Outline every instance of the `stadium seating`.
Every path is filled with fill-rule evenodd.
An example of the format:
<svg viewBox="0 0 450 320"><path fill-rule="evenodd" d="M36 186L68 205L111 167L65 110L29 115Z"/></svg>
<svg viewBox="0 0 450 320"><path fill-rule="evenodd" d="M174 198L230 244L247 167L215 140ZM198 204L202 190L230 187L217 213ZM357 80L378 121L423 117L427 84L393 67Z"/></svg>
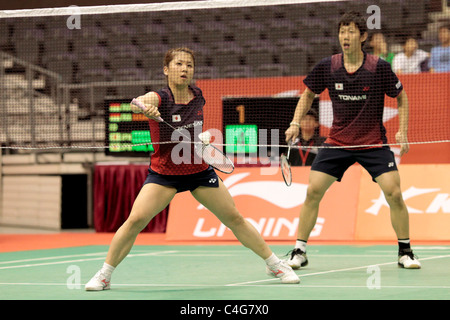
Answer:
<svg viewBox="0 0 450 320"><path fill-rule="evenodd" d="M280 63L285 66L273 69L276 74L287 65L290 74L306 74L318 60L339 50L336 40L336 31L335 24L341 14L348 9L345 2L312 4L299 9L297 4L278 6L273 10L266 10L262 7L249 7L206 10L189 10L180 12L145 12L83 16L81 30L65 28L66 17L40 17L28 19L2 19L0 26L2 32L0 44L3 50L9 51L27 61L61 72L70 72L70 63L64 59L57 63L47 64L55 57L67 53L73 54L73 62L78 64L79 68L73 71L80 73L73 77L63 75L64 79L75 79L80 82L85 69L96 63L103 64L109 62L106 67L112 70L137 67L147 69L155 79L161 79L160 73L153 70L161 67L161 56L168 47L183 46L201 48L197 64L215 68L214 76L225 77L223 66L236 65L246 65L252 74L257 74L258 66ZM427 17L426 12L426 0L416 1L403 1L379 0L383 7L382 19L383 31L387 36L396 34L406 26L416 34L426 30ZM291 50L275 45L281 41L293 40L309 47L309 53L302 49L297 55ZM85 50L102 47L99 51L105 56L103 62L85 59ZM352 4L352 9L366 9L370 1L360 1ZM299 54L307 55L302 60L299 67ZM310 52L314 52L314 59L308 59Z"/></svg>

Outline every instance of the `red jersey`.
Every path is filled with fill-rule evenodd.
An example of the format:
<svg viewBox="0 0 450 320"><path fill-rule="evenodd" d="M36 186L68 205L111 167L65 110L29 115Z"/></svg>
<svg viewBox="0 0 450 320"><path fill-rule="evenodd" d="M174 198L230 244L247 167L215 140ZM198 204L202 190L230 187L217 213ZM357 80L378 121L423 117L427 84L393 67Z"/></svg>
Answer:
<svg viewBox="0 0 450 320"><path fill-rule="evenodd" d="M319 94L327 88L332 102L333 116L333 121L329 136L325 143L333 145L344 146L367 145L378 145L387 143L386 130L383 124L383 116L385 95L395 98L402 92L403 86L391 68L390 64L376 56L364 52L364 60L362 66L354 73L348 73L344 66L342 54L337 54L322 60L304 80L305 85L314 93Z"/></svg>
<svg viewBox="0 0 450 320"><path fill-rule="evenodd" d="M187 104L176 104L170 87L164 88L156 92L160 98L160 102L158 108L162 119L178 130L176 132L165 123L149 120L150 132L153 142L174 142L167 144L154 144L155 151L151 157L150 166L152 170L158 173L166 175L184 175L193 174L207 169L208 165L194 153L194 144L190 144L180 143L180 141L199 141L198 134L202 132L203 122L203 108L205 100L200 89L194 86L188 86L194 95L194 98ZM185 135L191 139L188 139L182 135Z"/></svg>

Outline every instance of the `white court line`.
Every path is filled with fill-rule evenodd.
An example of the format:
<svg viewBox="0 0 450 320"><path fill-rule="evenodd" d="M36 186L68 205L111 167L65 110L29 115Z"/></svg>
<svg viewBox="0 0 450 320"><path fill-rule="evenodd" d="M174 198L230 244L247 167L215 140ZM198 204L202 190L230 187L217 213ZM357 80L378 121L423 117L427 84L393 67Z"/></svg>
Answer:
<svg viewBox="0 0 450 320"><path fill-rule="evenodd" d="M106 252L99 252L97 253L82 254L72 255L57 256L51 257L46 257L27 259L18 260L4 261L0 262L0 266L2 264L7 264L18 263L34 261L47 260L52 260L64 258L69 258L83 256L102 255L106 256Z"/></svg>
<svg viewBox="0 0 450 320"><path fill-rule="evenodd" d="M363 266L347 268L330 270L326 271L317 272L313 273L309 273L300 275L300 278L308 277L309 276L321 275L325 274L341 272L349 271L361 269L366 269L373 266L380 266L396 264L398 263L396 260L395 262L391 262L378 264L374 264ZM226 286L241 286L246 285L263 282L279 280L278 278L273 278L269 279L261 280L254 281L244 282L233 284L229 284ZM425 258L420 259L420 261L430 260L444 258L449 258L450 256L450 255L440 255L442 256L437 256Z"/></svg>
<svg viewBox="0 0 450 320"><path fill-rule="evenodd" d="M260 286L265 286L257 283L280 280L277 277L268 279L253 281L230 284L220 285L196 284L114 284L114 286L151 287L221 287ZM331 270L319 272L303 274L300 276L301 278L310 276L349 271L361 269L365 269L372 266L380 266L396 264L398 263L396 262L392 262L355 267ZM62 261L34 264L15 266L0 267L0 269L7 269L29 267L47 265L68 263L84 261L90 261L104 259L104 257L100 257L98 258L92 258ZM269 287L278 286L289 288L298 288L298 286L304 287L319 288L365 288L368 286L350 286L306 285L295 285L297 286L283 284L273 285L273 284ZM14 285L47 286L66 286L66 283L12 283L2 282L0 285ZM383 288L415 288L446 289L450 288L449 286L383 286ZM136 254L129 254L128 257L148 256L170 254L176 253L179 251L163 251L161 252L155 252ZM422 261L446 258L450 258L450 255L441 255L439 256L430 257L419 259ZM73 256L96 255L105 253L91 253L93 254L73 255ZM63 258L68 256L59 256Z"/></svg>
<svg viewBox="0 0 450 320"><path fill-rule="evenodd" d="M0 267L0 270L9 269L14 269L32 267L51 265L63 264L67 263L82 262L88 261L101 260L105 259L106 254L104 253L103 252L104 256L96 258L88 258L80 259L68 260L60 261L48 262L32 264L19 265L11 266ZM175 253L178 251L163 251L161 252L155 252L136 254L130 254L126 257L150 256L171 253ZM83 255L73 255L76 256L85 256ZM89 255L91 254L87 254L85 255Z"/></svg>
<svg viewBox="0 0 450 320"><path fill-rule="evenodd" d="M269 285L254 284L252 285L233 285L232 287L267 287L271 288L275 287L292 288L298 289L299 287L306 288L362 288L367 289L367 285L304 285L300 284L296 285L281 284ZM111 287L181 287L225 287L229 288L230 285L201 284L123 284L113 283ZM394 286L384 285L380 288L387 289L397 289L401 288L405 289L450 289L450 286L428 286L426 285L422 286L402 285ZM16 283L0 282L0 286L10 285L17 286L21 285L26 286L67 286L67 283L26 283L28 282ZM80 291L84 284L80 284ZM275 278L270 280L276 280Z"/></svg>
<svg viewBox="0 0 450 320"><path fill-rule="evenodd" d="M0 270L40 266L52 265L68 263L81 262L99 260L103 260L106 256L106 252L99 252L97 253L93 253L61 256L47 257L18 260L5 261L1 262L0 261L0 265L5 264L19 263L35 261L50 260L54 260L64 258L91 256L101 255L101 257L95 258L80 259L51 262L30 264L10 266L0 267ZM195 257L204 256L212 257L223 256L230 256L234 255L229 253L197 254L190 254L180 253L180 251L176 251L174 250L170 251L150 252L141 250L136 252L145 252L143 253L131 253L127 255L127 257L148 256L156 255L161 256L177 254L176 257L187 256L191 256Z"/></svg>
<svg viewBox="0 0 450 320"><path fill-rule="evenodd" d="M128 287L126 286L137 287L224 287L225 285L203 284L119 284L115 283L111 285L114 286L121 286ZM37 286L67 286L67 283L29 283L25 282L17 283L0 282L0 286L3 285L14 285ZM82 285L81 283L80 286Z"/></svg>

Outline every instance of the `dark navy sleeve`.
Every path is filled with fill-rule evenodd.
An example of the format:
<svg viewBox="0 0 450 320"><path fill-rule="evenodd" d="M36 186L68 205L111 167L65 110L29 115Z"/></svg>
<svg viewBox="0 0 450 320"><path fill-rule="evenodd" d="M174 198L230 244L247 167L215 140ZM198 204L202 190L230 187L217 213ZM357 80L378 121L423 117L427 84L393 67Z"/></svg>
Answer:
<svg viewBox="0 0 450 320"><path fill-rule="evenodd" d="M391 65L384 60L380 59L379 61L378 70L379 73L377 78L382 80L383 85L385 94L392 98L396 98L400 94L403 89L403 86L401 82L398 78L396 74L392 70Z"/></svg>
<svg viewBox="0 0 450 320"><path fill-rule="evenodd" d="M306 86L313 92L316 94L320 94L327 88L327 84L326 79L330 72L331 62L331 58L325 58L314 67L313 69L303 81Z"/></svg>

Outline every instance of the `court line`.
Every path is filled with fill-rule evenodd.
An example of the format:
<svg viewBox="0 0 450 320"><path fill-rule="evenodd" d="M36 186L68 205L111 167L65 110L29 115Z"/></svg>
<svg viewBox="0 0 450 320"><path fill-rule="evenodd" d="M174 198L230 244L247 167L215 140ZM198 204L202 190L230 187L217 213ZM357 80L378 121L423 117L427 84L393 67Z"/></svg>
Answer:
<svg viewBox="0 0 450 320"><path fill-rule="evenodd" d="M233 284L218 285L212 284L120 284L116 283L112 285L118 287L122 286L137 287L250 287L257 286L261 287L267 285L256 284L261 282L275 281L280 280L277 278L272 278L261 280L237 283ZM339 269L325 271L306 274L301 275L300 278L317 275L355 270L367 268L373 266L382 266L396 264L398 262L386 262L388 263L375 264L363 266ZM287 288L296 288L300 287L309 288L367 288L367 286L362 285L358 286L354 285L349 286L341 285L301 285L303 284L295 285L277 284L269 286L271 287L277 286ZM0 285L16 285L39 286L67 286L67 283L13 283L1 282ZM450 286L416 286L407 285L403 286L383 286L380 288L405 288L412 289L410 288L427 289L450 289ZM449 258L450 255L440 255L421 259L421 261L445 258ZM153 252L152 253L132 254L132 256L141 256L156 255L159 253ZM85 259L73 260L76 261L83 261L96 260L100 258L92 258L90 259ZM48 264L54 264L67 263L67 261L60 261L62 262L45 263ZM163 254L177 252L175 251L164 251ZM19 268L23 266L15 266ZM83 286L80 283L80 288Z"/></svg>
<svg viewBox="0 0 450 320"><path fill-rule="evenodd" d="M361 269L366 269L370 267L377 266L383 266L387 265L398 264L397 260L396 262L391 262L376 264L372 264L364 266L354 267L349 268L337 269L325 271L310 273L300 275L300 279L305 277L333 273L349 271ZM233 284L229 284L226 286L239 286L252 284L256 283L272 281L279 280L278 278L273 278L271 279L267 279L254 281L244 282ZM441 255L439 256L429 257L420 259L420 261L423 261L444 258L449 258L450 256L450 255Z"/></svg>
<svg viewBox="0 0 450 320"><path fill-rule="evenodd" d="M72 255L57 256L49 257L45 257L25 259L18 260L4 261L0 261L0 265L5 264L20 263L25 262L45 260L54 260L58 259L75 257L86 256L90 256L101 255L106 256L106 252L99 252L97 253L80 254ZM169 256L175 253L178 255L175 257L186 256L194 256L192 257L201 256L231 256L234 254L228 253L218 253L208 254L206 250L205 253L191 254L186 253L186 251L182 251L184 253L180 253L181 251L170 251L154 252L155 251L151 252L163 256L167 255ZM141 255L151 253L148 251L139 250L134 252L142 252L138 255ZM130 253L127 257L133 256L138 254L136 253Z"/></svg>
<svg viewBox="0 0 450 320"><path fill-rule="evenodd" d="M10 266L0 267L0 270L9 269L14 269L32 267L40 266L53 265L69 263L80 262L92 261L99 260L104 260L106 256L105 252L105 256L100 257L96 258L78 259L72 260L68 260L49 262L40 263ZM126 257L148 256L163 254L171 253L175 253L178 251L164 251L160 252L155 252L136 254L130 254ZM83 256L83 254L81 254L77 256ZM88 255L90 254L86 254L84 255ZM73 255L76 256L78 255Z"/></svg>
<svg viewBox="0 0 450 320"><path fill-rule="evenodd" d="M206 256L210 257L213 256L217 257L224 256L232 256L237 254L231 251L219 253L207 253L210 251L173 251L151 252L140 250L134 252L143 252L140 254L134 253L130 253L127 257L139 256L152 255L170 256L176 253L176 257L187 256L197 257L202 256ZM0 265L5 264L19 263L35 261L48 260L55 260L65 258L77 257L84 256L92 256L101 255L106 258L106 252L98 252L96 253L79 254L73 255L68 255L48 257L33 258L27 259L4 261L0 261ZM354 257L382 257L393 256L390 254L360 255L356 254L344 255L346 254L315 254L316 258L329 257L345 257L349 258ZM82 261L89 261L89 259L79 260ZM427 258L422 258L419 260L423 260ZM194 252L191 254L187 252ZM206 252L204 253L198 253L200 252ZM91 259L94 260L99 260L97 259ZM51 263L47 264L50 265Z"/></svg>
<svg viewBox="0 0 450 320"><path fill-rule="evenodd" d="M82 254L71 255L57 256L49 257L45 257L26 259L18 260L4 261L0 262L0 266L2 264L7 264L18 263L34 261L47 260L52 260L64 258L69 258L81 256L103 255L106 256L106 252L100 252L96 253Z"/></svg>
<svg viewBox="0 0 450 320"><path fill-rule="evenodd" d="M226 285L202 284L121 284L115 283L111 285L114 286L121 286L144 287L222 287ZM42 286L67 286L67 283L32 283L22 282L16 283L0 282L0 285L19 285ZM79 284L80 286L84 286L84 284ZM72 286L76 284L71 283Z"/></svg>
<svg viewBox="0 0 450 320"><path fill-rule="evenodd" d="M277 277L268 279L253 281L230 284L220 285L194 284L114 284L114 286L154 287L222 287L245 286L265 286L257 283L280 280ZM0 269L9 269L30 267L69 263L91 261L104 259L106 257L102 256L97 258L78 259L72 260L56 261L43 263L0 267ZM330 270L304 274L300 275L300 278L311 276L362 269L374 266L381 266L397 264L397 261L384 263L347 268ZM80 256L105 255L105 251L100 253L95 253L49 257L37 258L33 259L17 260L14 262L19 262L43 260L55 259ZM129 254L128 257L154 256L178 253L180 251L163 251L159 252L155 252L137 253ZM9 285L62 286L68 285L65 283L10 283L2 282L0 285ZM440 288L445 289L450 288L449 286L383 286L383 288ZM367 287L365 286L334 286L320 285L316 286L312 285L299 285L303 287L322 288L350 288ZM445 258L449 258L450 255L440 255L438 256L428 257L419 259L422 261ZM270 285L271 287L275 286L290 287L297 287L284 284L280 284L278 285ZM13 261L3 262L1 263L12 263Z"/></svg>
<svg viewBox="0 0 450 320"><path fill-rule="evenodd" d="M285 284L265 285L259 285L255 284L251 285L245 284L247 285L233 285L233 287L266 287L274 288L272 287L294 288L298 289L299 286L303 288L363 288L367 289L367 285L304 285L300 284L292 285ZM180 287L230 287L230 285L216 284L127 284L114 283L111 287ZM414 286L410 285L403 285L394 286L384 285L379 287L382 289L388 288L395 289L401 288L416 289L450 289L450 286L422 286L418 285ZM0 286L11 285L17 286L21 285L28 286L67 286L67 283L44 283L10 282L12 283L4 282L0 282ZM77 290L81 290L84 286L84 284L79 284L80 288ZM71 287L77 284L71 283ZM276 279L269 279L272 280L278 280Z"/></svg>

